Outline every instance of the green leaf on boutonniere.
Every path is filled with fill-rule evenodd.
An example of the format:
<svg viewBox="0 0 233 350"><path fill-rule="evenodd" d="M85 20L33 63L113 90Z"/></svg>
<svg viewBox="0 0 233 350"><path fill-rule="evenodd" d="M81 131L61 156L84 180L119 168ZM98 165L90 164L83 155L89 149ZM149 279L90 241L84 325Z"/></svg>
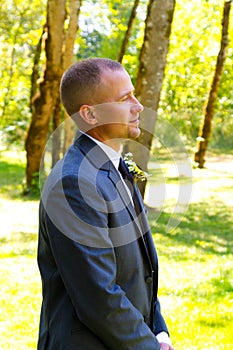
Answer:
<svg viewBox="0 0 233 350"><path fill-rule="evenodd" d="M138 167L136 163L133 160L133 156L131 152L125 154L124 159L125 162L129 170L129 171L133 176L136 181L138 180L145 181L149 175L149 174L144 171Z"/></svg>

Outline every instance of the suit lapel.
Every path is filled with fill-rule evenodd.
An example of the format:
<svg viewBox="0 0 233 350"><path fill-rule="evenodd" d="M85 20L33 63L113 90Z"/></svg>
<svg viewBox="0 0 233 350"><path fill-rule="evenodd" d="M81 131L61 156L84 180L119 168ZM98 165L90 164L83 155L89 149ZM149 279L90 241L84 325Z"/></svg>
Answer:
<svg viewBox="0 0 233 350"><path fill-rule="evenodd" d="M133 206L132 201L126 188L126 186L123 182L117 170L116 170L114 166L110 167L110 168L108 176L116 188L120 197L122 200L126 209L128 210L131 216L135 221L138 227L141 231L138 220L136 220L134 219L137 219L135 209Z"/></svg>
<svg viewBox="0 0 233 350"><path fill-rule="evenodd" d="M122 182L121 177L113 165L109 173L109 178L115 185L119 180L122 185L122 188L117 188L119 195L124 203L126 208L130 213L132 219L136 225L139 233L138 238L141 238L143 245L145 251L149 261L152 270L155 271L157 270L157 256L154 247L153 241L150 233L150 229L145 211L144 210L144 205L142 201L141 195L137 193L140 203L142 210L138 217L136 213L134 206L133 206L128 193L125 186ZM136 186L136 191L139 191Z"/></svg>
<svg viewBox="0 0 233 350"><path fill-rule="evenodd" d="M74 146L78 147L84 155L97 169L108 172L108 176L111 181L116 188L125 208L129 213L132 220L135 224L138 232L138 238L141 237L145 251L152 269L154 269L153 265L153 261L157 262L157 257L154 252L149 232L150 230L146 214L145 215L144 206L140 194L138 196L140 204L143 209L138 217L137 215L134 206L133 206L125 185L122 180L119 173L105 152L92 140L87 136L83 134L78 131L75 139Z"/></svg>
<svg viewBox="0 0 233 350"><path fill-rule="evenodd" d="M82 152L89 160L95 167L97 169L105 171L108 171L108 176L116 188L120 197L124 203L125 207L129 212L133 219L136 215L135 210L131 202L131 200L125 186L122 181L119 173L105 152L92 140L84 134L77 132L77 136L74 144L77 144L79 148Z"/></svg>

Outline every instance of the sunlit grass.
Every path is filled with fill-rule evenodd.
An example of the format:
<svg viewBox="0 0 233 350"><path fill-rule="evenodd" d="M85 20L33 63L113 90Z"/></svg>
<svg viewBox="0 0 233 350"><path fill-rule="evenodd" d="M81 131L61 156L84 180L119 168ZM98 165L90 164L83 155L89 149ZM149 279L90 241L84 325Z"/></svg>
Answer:
<svg viewBox="0 0 233 350"><path fill-rule="evenodd" d="M35 253L27 255L23 251L22 255L15 257L14 253L10 256L8 251L5 258L1 256L1 276L0 280L1 284L1 304L0 325L1 329L0 346L2 350L12 349L13 350L36 349L36 342L38 331L38 317L41 299L40 282L35 257ZM26 247L22 250L25 251Z"/></svg>
<svg viewBox="0 0 233 350"><path fill-rule="evenodd" d="M164 313L169 327L175 349L184 350L197 350L201 349L210 350L219 350L227 348L232 348L233 340L232 326L233 322L233 241L233 199L232 195L233 181L233 175L232 170L233 156L214 154L209 159L205 170L193 169L193 178L188 178L181 183L178 178L172 170L172 164L163 159L159 169L152 165L152 173L157 175L156 181L151 180L150 197L150 205L157 207L157 211L149 211L150 221L160 261L160 276L159 295ZM181 186L192 185L192 194L190 200L187 195L187 205L179 206L179 196ZM181 208L179 212L174 212L175 207Z"/></svg>
<svg viewBox="0 0 233 350"><path fill-rule="evenodd" d="M190 204L182 221L175 229L168 232L167 223L172 213L164 212L159 216L154 213L150 213L150 220L160 260L160 285L159 292L162 305L173 340L176 349L182 349L197 350L201 349L216 350L232 347L233 341L232 325L233 321L232 307L233 303L233 238L232 233L233 213L231 203L232 199L229 193L221 194L221 180L209 180L208 188L212 194L212 185L216 195L208 197L204 187L206 178L203 183L199 178L197 184L202 192L199 197L203 199L198 203L196 195L194 202ZM233 180L230 176L233 186Z"/></svg>
<svg viewBox="0 0 233 350"><path fill-rule="evenodd" d="M22 192L22 188L24 177L25 172L24 168L26 159L25 152L13 151L0 151L0 170L1 176L0 180L1 192L1 197L5 197L3 196L14 198L18 197L19 193Z"/></svg>
<svg viewBox="0 0 233 350"><path fill-rule="evenodd" d="M38 318L41 300L41 290L40 279L36 261L38 200L30 200L22 195L24 174L25 172L25 152L1 152L0 165L0 219L1 223L0 240L0 280L1 288L0 307L1 311L0 316L0 350L23 350L36 349L36 345L38 332Z"/></svg>
<svg viewBox="0 0 233 350"><path fill-rule="evenodd" d="M174 345L176 350L220 350L232 347L233 341L232 327L233 321L232 309L233 301L233 249L232 226L233 218L231 189L233 188L233 178L228 166L224 168L224 162L213 163L205 170L194 169L192 200L177 227L168 226L169 219L173 216L175 220L181 218L179 213L172 214L172 210L176 201L176 185L177 179L171 179L169 171L165 172L168 176L166 181L169 191L169 196L163 204L162 212L150 212L149 217L160 261L160 275L159 296L161 301L163 312L167 321ZM0 345L0 350L28 350L36 349L41 298L41 284L36 260L38 216L38 198L30 199L21 195L22 184L24 176L25 153L2 152L0 167L0 218L1 222L0 241L0 280L1 284Z"/></svg>

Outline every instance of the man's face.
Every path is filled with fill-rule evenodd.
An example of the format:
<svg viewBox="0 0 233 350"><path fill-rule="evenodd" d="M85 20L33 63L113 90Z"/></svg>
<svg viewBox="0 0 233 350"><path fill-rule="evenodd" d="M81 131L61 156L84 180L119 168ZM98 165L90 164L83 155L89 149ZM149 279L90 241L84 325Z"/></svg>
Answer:
<svg viewBox="0 0 233 350"><path fill-rule="evenodd" d="M93 113L97 121L96 130L98 134L98 138L103 141L114 139L136 138L140 135L139 122L139 113L143 110L143 106L139 102L134 95L134 88L128 74L125 70L113 71L107 70L103 76L102 83L98 91L97 97L100 104L93 106Z"/></svg>

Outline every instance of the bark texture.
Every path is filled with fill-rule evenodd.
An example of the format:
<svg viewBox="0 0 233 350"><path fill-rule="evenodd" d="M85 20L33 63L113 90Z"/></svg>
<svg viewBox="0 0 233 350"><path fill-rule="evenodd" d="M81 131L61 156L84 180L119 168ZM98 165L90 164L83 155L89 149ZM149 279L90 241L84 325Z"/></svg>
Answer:
<svg viewBox="0 0 233 350"><path fill-rule="evenodd" d="M63 112L59 95L55 106L55 110L53 118L53 126L54 134L53 132L52 155L52 166L54 166L61 156L67 149L71 143L73 139L74 134L73 127L73 123L69 120L67 115ZM73 63L74 59L74 48L75 40L78 29L78 21L82 0L69 0L67 4L66 18L66 22L68 22L68 26L65 32L63 48L62 57L62 70L63 72ZM58 128L63 118L64 113L66 121L64 124L64 138L65 139L61 140L61 128Z"/></svg>
<svg viewBox="0 0 233 350"><path fill-rule="evenodd" d="M229 27L229 21L231 5L231 1L225 1L224 4L222 23L222 32L220 50L218 55L214 74L209 93L208 98L204 111L204 118L201 126L199 132L197 147L197 151L195 154L194 159L198 164L198 168L204 168L205 160L205 156L209 140L211 135L212 123L214 115L214 109L221 78L224 66L224 64L227 54L227 50L229 41L228 37Z"/></svg>
<svg viewBox="0 0 233 350"><path fill-rule="evenodd" d="M169 46L169 40L175 5L175 0L149 0L145 29L144 42L140 53L138 74L137 76L135 88L135 93L140 102L146 107L156 112L158 108L164 75L167 54ZM134 155L136 162L145 170L146 170L152 143L156 119L156 113L150 113L149 117L141 118L140 126L141 128L141 134L138 140L139 144L134 143L129 145L129 149ZM144 194L146 182L141 182L139 186L143 196ZM140 147L141 143L144 147Z"/></svg>
<svg viewBox="0 0 233 350"><path fill-rule="evenodd" d="M129 40L131 33L133 25L134 19L135 19L137 10L140 0L135 0L134 5L132 9L128 23L127 29L124 37L120 53L117 61L121 63L125 54Z"/></svg>
<svg viewBox="0 0 233 350"><path fill-rule="evenodd" d="M54 108L59 92L59 84L62 72L61 65L61 60L64 32L63 32L65 16L65 0L55 1L57 0L48 0L47 7L47 38L45 44L46 60L46 64L43 81L40 83L38 96L34 101L34 105L31 123L26 140L27 163L26 174L27 186L30 187L37 181L40 163L45 145L48 132L50 119L53 114Z"/></svg>
<svg viewBox="0 0 233 350"><path fill-rule="evenodd" d="M81 1L75 0L48 0L47 7L47 13L45 47L46 62L43 76L39 85L38 91L31 102L32 118L25 144L27 155L26 180L28 190L38 184L38 179L41 161L49 130L50 121L52 120L54 125L55 130L61 121L61 111L59 91L59 87L62 74L65 68L72 62L73 54L74 42L76 35L79 10ZM60 137L59 133L55 133L53 144L54 149L53 158L54 163L59 157L60 141ZM69 23L66 30L66 26L67 12L69 15Z"/></svg>

